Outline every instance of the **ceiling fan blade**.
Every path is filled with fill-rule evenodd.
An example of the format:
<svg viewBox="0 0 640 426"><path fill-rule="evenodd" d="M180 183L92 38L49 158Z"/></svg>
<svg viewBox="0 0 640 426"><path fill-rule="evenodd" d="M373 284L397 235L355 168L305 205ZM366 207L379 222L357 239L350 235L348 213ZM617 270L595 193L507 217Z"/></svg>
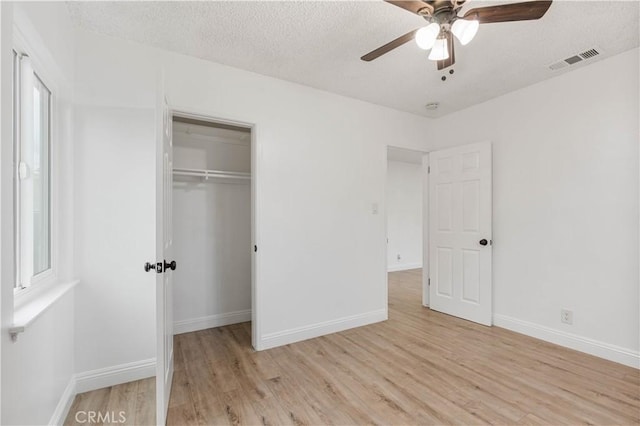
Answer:
<svg viewBox="0 0 640 426"><path fill-rule="evenodd" d="M453 65L455 62L454 41L451 32L447 32L446 36L447 38L447 46L449 54L449 58L442 60L437 60L437 70L441 70Z"/></svg>
<svg viewBox="0 0 640 426"><path fill-rule="evenodd" d="M547 12L552 2L551 0L543 1L532 1L517 3L477 8L469 10L465 13L463 18L475 18L481 23L493 23L539 19Z"/></svg>
<svg viewBox="0 0 640 426"><path fill-rule="evenodd" d="M407 0L403 1L391 0L384 0L387 2L401 8L416 14L421 15L432 15L434 10L433 6L422 1L415 0L413 1Z"/></svg>
<svg viewBox="0 0 640 426"><path fill-rule="evenodd" d="M374 50L361 57L361 60L369 62L410 41L415 38L415 33L419 30L416 29Z"/></svg>

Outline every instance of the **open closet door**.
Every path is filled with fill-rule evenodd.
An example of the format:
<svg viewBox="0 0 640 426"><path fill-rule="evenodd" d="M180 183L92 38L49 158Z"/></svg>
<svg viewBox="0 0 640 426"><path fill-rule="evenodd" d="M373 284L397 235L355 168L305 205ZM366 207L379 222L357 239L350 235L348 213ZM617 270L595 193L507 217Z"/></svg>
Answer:
<svg viewBox="0 0 640 426"><path fill-rule="evenodd" d="M491 144L486 142L437 151L429 153L429 273L430 281L429 300L430 308L445 313L486 325L492 325L492 249L491 245L492 219L492 175Z"/></svg>
<svg viewBox="0 0 640 426"><path fill-rule="evenodd" d="M156 369L156 424L165 426L166 419L173 375L173 317L172 272L176 266L172 256L172 177L173 159L172 136L172 119L164 92L163 84L160 84L156 109L157 151L156 192L156 257L157 261L156 270L157 275L156 300L156 330L157 334Z"/></svg>

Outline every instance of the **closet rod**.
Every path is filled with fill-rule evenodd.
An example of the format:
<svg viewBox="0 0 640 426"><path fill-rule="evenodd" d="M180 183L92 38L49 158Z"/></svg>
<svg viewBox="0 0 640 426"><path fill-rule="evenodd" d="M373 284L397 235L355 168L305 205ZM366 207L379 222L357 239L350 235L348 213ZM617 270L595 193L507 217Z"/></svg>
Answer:
<svg viewBox="0 0 640 426"><path fill-rule="evenodd" d="M216 170L192 169L173 168L173 175L188 176L194 176L208 178L218 178L241 179L250 179L251 177L250 173L240 172L236 172Z"/></svg>

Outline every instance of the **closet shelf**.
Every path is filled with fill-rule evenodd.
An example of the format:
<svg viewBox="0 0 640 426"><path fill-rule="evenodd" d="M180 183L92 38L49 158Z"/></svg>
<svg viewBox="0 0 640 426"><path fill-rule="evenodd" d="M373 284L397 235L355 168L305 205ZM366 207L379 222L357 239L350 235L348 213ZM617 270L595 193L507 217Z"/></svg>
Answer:
<svg viewBox="0 0 640 426"><path fill-rule="evenodd" d="M175 168L173 170L173 174L179 176L189 176L202 177L206 179L211 178L240 179L251 179L250 173L242 172L236 172L216 170L197 169Z"/></svg>

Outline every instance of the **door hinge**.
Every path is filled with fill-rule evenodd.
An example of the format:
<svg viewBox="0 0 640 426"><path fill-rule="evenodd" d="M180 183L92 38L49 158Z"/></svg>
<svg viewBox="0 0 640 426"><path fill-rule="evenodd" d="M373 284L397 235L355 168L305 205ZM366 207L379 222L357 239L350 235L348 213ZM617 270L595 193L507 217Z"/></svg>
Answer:
<svg viewBox="0 0 640 426"><path fill-rule="evenodd" d="M430 173L430 166L428 166L428 173Z"/></svg>
<svg viewBox="0 0 640 426"><path fill-rule="evenodd" d="M428 280L428 286L430 286L430 277Z"/></svg>

